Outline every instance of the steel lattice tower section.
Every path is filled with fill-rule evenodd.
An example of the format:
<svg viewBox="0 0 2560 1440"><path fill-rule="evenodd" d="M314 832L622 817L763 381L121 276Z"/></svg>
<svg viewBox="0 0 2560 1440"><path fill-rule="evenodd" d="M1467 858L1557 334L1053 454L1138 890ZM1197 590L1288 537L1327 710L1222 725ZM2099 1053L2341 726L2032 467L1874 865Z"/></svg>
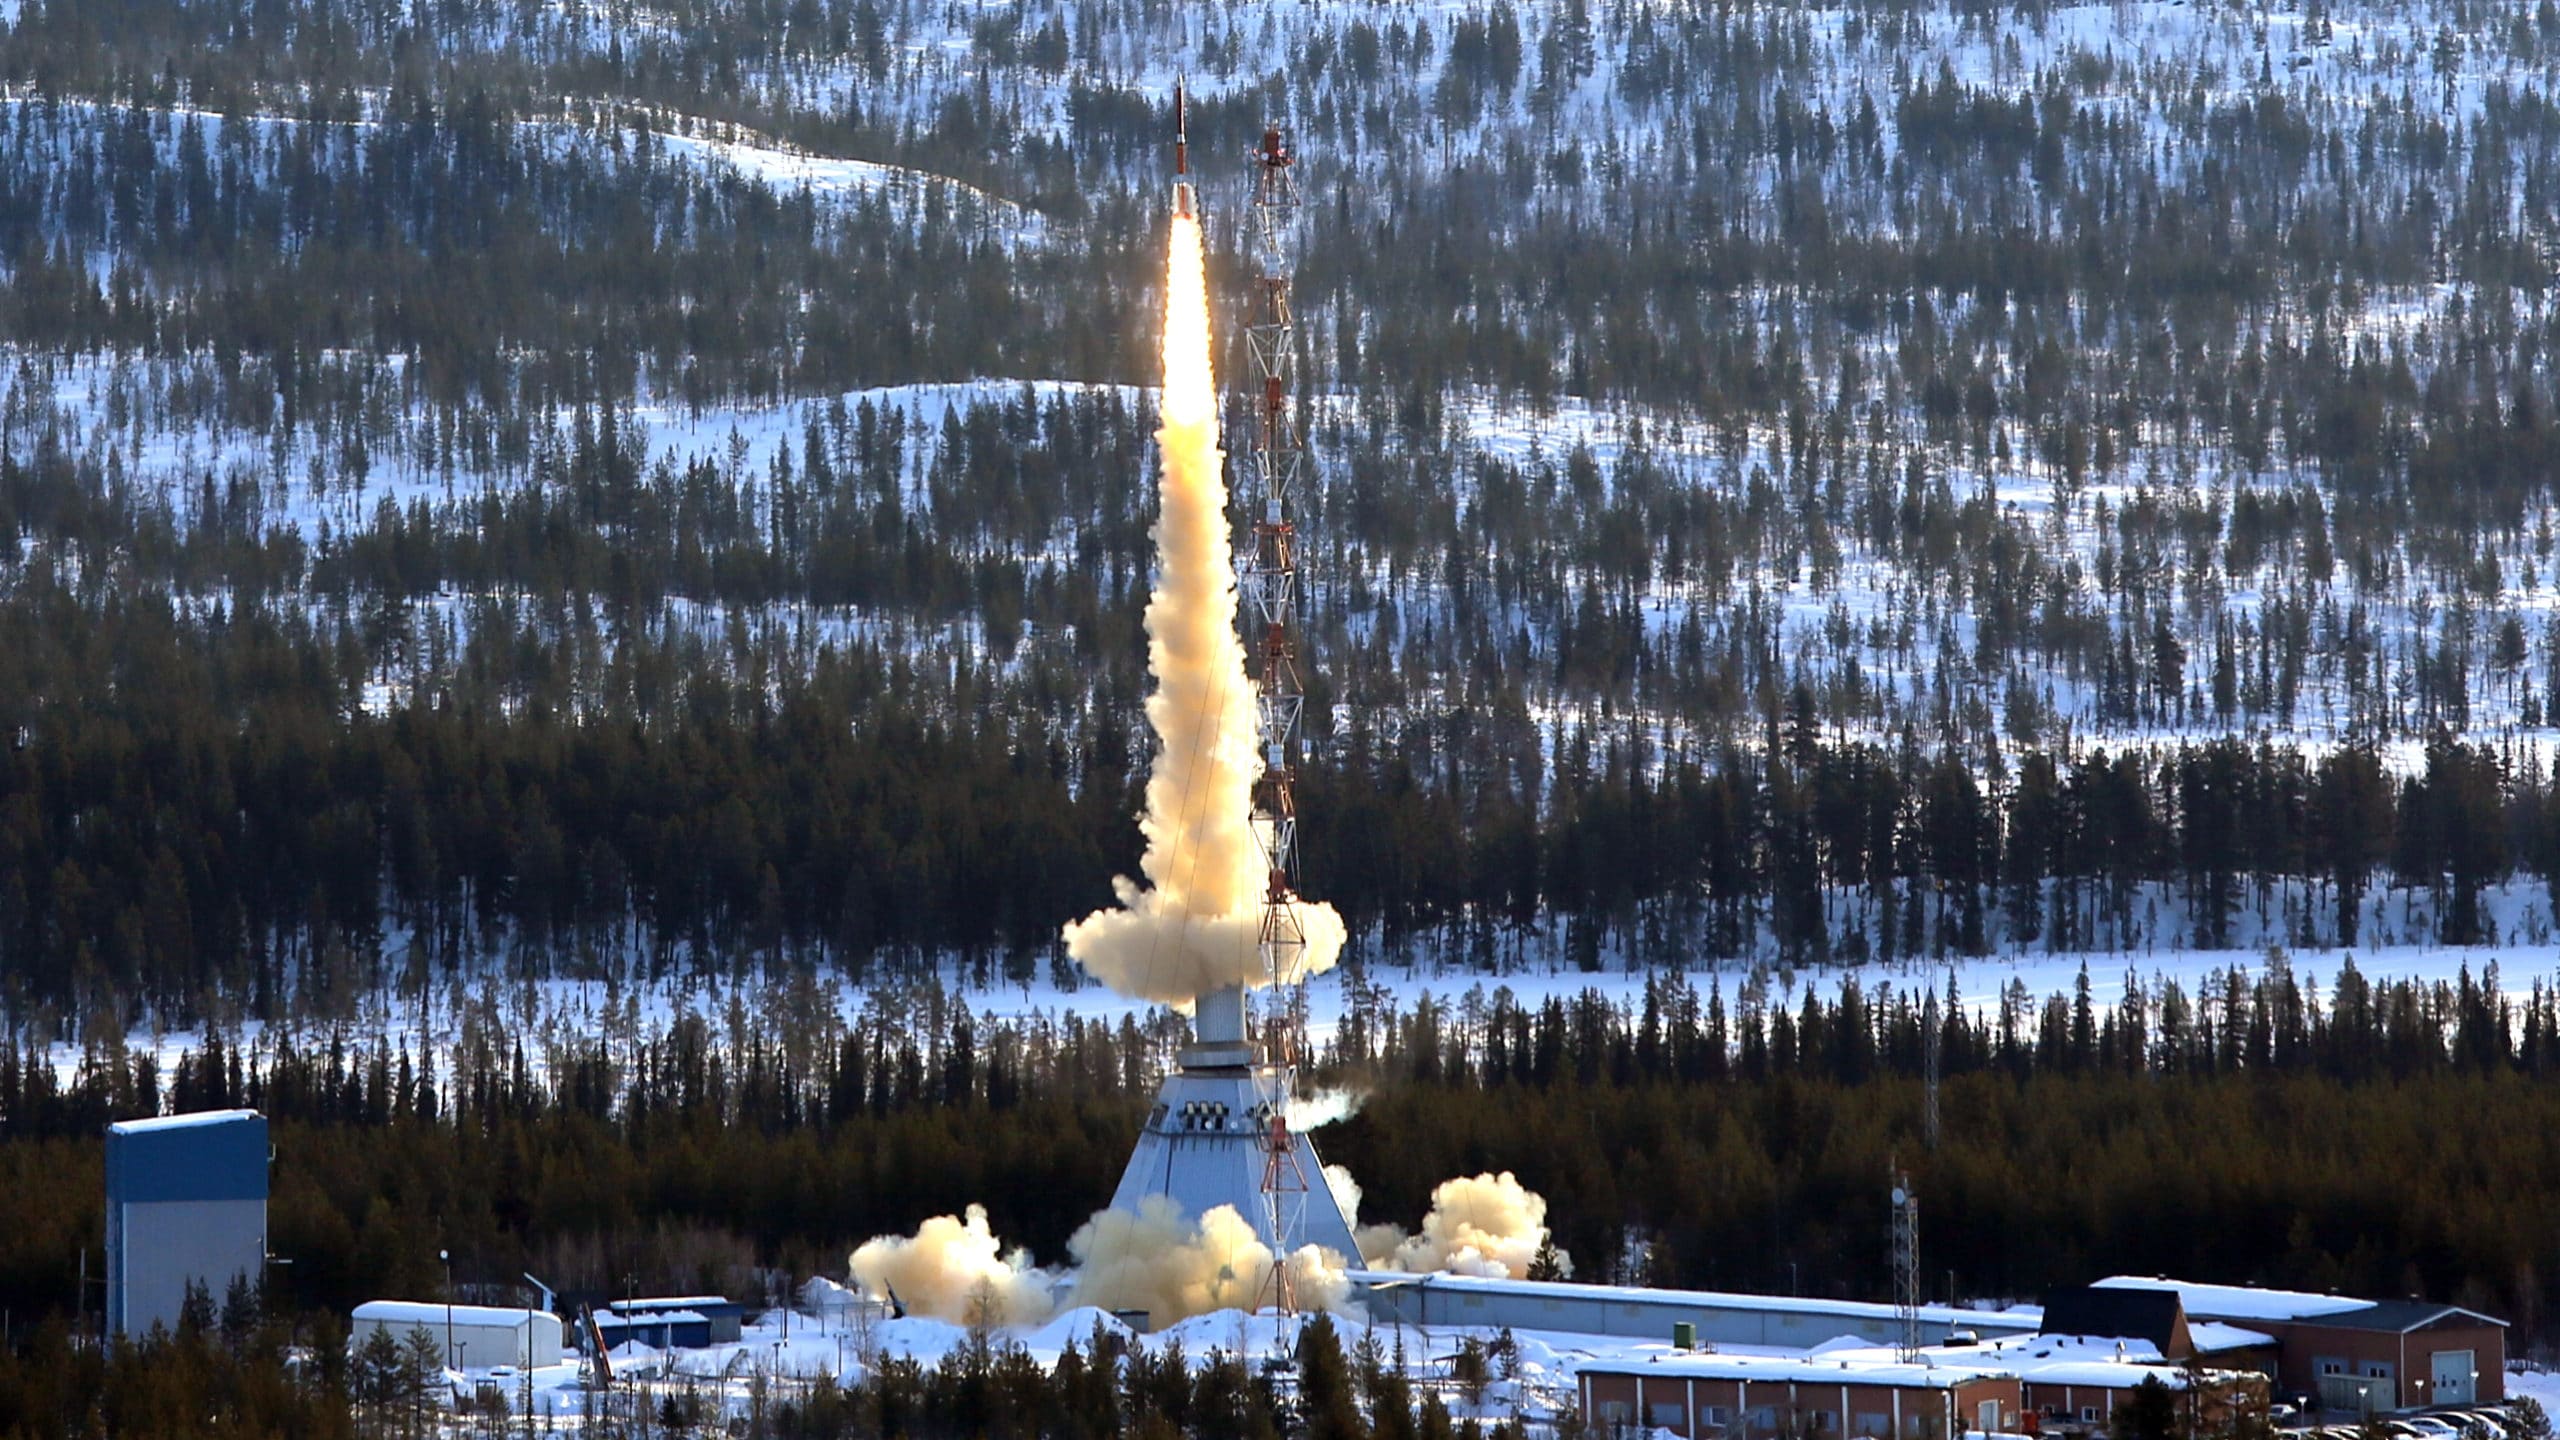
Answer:
<svg viewBox="0 0 2560 1440"><path fill-rule="evenodd" d="M1921 1347L1921 1329L1918 1266L1918 1202L1906 1172L1900 1168L1898 1158L1890 1162L1891 1246L1894 1273L1898 1357L1906 1362L1918 1360Z"/></svg>
<svg viewBox="0 0 2560 1440"><path fill-rule="evenodd" d="M1270 125L1252 157L1256 184L1252 203L1253 295L1246 334L1258 413L1247 502L1259 505L1242 582L1252 619L1260 625L1257 708L1264 769L1256 788L1254 826L1269 862L1258 957L1269 981L1261 1027L1268 1069L1263 1195L1273 1236L1299 1234L1309 1180L1298 1160L1285 1115L1297 1068L1305 940L1294 883L1298 818L1294 795L1294 763L1304 698L1296 666L1294 626L1297 596L1297 550L1292 513L1305 459L1293 412L1295 331L1292 291L1300 207L1294 156L1284 130ZM1284 1315L1295 1312L1295 1295L1285 1256L1276 1253L1264 1299Z"/></svg>

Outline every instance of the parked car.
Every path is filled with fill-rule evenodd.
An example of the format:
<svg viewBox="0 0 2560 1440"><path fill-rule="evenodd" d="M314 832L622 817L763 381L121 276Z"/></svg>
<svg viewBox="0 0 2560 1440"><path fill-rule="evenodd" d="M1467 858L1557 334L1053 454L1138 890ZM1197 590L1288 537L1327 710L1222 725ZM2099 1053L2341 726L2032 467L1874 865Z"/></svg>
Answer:
<svg viewBox="0 0 2560 1440"><path fill-rule="evenodd" d="M2486 1436L2488 1440L2509 1440L2507 1426L2482 1411L2474 1409L2435 1411L2435 1417L2443 1420L2467 1437L2475 1432Z"/></svg>
<svg viewBox="0 0 2560 1440"><path fill-rule="evenodd" d="M2425 1440L2461 1440L2462 1432L2459 1426L2435 1415L2418 1415L2396 1421L2394 1425L2406 1427L2406 1432Z"/></svg>

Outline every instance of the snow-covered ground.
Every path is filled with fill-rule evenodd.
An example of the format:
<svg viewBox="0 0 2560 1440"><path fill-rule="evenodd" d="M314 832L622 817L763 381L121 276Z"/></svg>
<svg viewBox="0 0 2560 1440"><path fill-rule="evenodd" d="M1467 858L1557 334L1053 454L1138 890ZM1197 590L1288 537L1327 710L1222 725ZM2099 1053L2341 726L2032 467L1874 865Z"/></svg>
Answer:
<svg viewBox="0 0 2560 1440"><path fill-rule="evenodd" d="M729 1414L743 1413L759 1394L785 1398L814 1381L858 1382L881 1357L911 1359L929 1368L978 1342L968 1327L921 1317L889 1319L863 1309L768 1314L746 1328L739 1343L692 1350L655 1351L634 1344L612 1353L622 1396L589 1396L579 1364L536 1370L530 1387L536 1412L566 1419L593 1407L601 1413L635 1389L653 1402L669 1394L691 1395ZM1423 1388L1438 1391L1456 1419L1551 1421L1575 1396L1574 1377L1584 1363L1668 1352L1668 1344L1545 1331L1510 1331L1518 1359L1471 1403L1451 1378L1452 1361L1469 1342L1487 1346L1503 1333L1489 1328L1373 1324L1355 1310L1334 1319L1346 1351L1375 1337L1388 1364L1398 1363ZM1162 1354L1176 1346L1195 1367L1224 1354L1251 1362L1289 1351L1306 1319L1229 1310L1193 1317L1140 1336L1103 1310L1080 1306L1034 1328L993 1328L986 1343L1019 1350L1046 1370L1071 1346L1091 1354L1096 1337ZM519 1404L525 1387L520 1375L491 1380L477 1371L465 1383L505 1387L510 1405ZM1736 1353L1765 1353L1753 1347L1724 1347Z"/></svg>
<svg viewBox="0 0 2560 1440"><path fill-rule="evenodd" d="M575 1363L534 1371L530 1387L536 1413L565 1418L623 1402L635 1391L654 1400L673 1393L692 1396L725 1414L743 1413L760 1398L786 1397L814 1383L858 1383L881 1357L913 1360L928 1369L980 1342L967 1327L931 1318L885 1318L873 1307L810 1307L789 1315L773 1310L745 1328L740 1342L701 1349L657 1351L634 1344L612 1354L621 1393L611 1398L585 1393L583 1368ZM1622 1362L1673 1353L1668 1342L1535 1330L1506 1332L1517 1354L1471 1402L1455 1380L1453 1360L1468 1346L1487 1347L1507 1336L1493 1328L1372 1323L1357 1307L1334 1320L1345 1350L1374 1340L1388 1365L1399 1364L1421 1391L1437 1392L1456 1419L1520 1419L1540 1429L1575 1403L1577 1374L1588 1363ZM1290 1352L1305 1320L1227 1310L1193 1317L1142 1336L1099 1308L1083 1307L1065 1311L1038 1327L990 1329L985 1343L1021 1351L1046 1370L1070 1347L1092 1354L1097 1337L1161 1355L1176 1345L1194 1367L1223 1355L1253 1361ZM1804 1350L1719 1344L1718 1353L1779 1358L1813 1355L1878 1357L1871 1340L1845 1336ZM2509 1397L2530 1397L2560 1415L2560 1372L2522 1368L2518 1361L2505 1376ZM523 1377L489 1378L477 1372L464 1383L507 1386L510 1404L521 1402Z"/></svg>

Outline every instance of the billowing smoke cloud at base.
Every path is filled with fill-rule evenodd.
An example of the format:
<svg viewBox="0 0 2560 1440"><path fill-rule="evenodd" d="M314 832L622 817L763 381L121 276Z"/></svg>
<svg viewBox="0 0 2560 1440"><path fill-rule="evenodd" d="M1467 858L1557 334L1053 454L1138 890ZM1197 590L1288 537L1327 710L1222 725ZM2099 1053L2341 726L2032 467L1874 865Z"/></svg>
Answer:
<svg viewBox="0 0 2560 1440"><path fill-rule="evenodd" d="M1332 906L1301 902L1298 915L1306 938L1292 975L1267 975L1258 948L1268 866L1251 821L1252 788L1260 772L1256 691L1237 630L1237 596L1211 364L1204 258L1197 219L1175 216L1169 245L1161 425L1157 434L1163 471L1155 538L1159 570L1145 617L1154 690L1145 708L1156 741L1142 818L1144 886L1125 876L1114 881L1118 905L1067 925L1063 934L1071 956L1121 995L1180 1006L1224 985L1290 983L1333 967L1347 932Z"/></svg>
<svg viewBox="0 0 2560 1440"><path fill-rule="evenodd" d="M1075 1302L1117 1311L1144 1310L1155 1325L1224 1309L1255 1310L1267 1287L1275 1256L1233 1206L1219 1205L1194 1221L1168 1196L1150 1195L1135 1215L1115 1209L1098 1212L1068 1243L1078 1265ZM1297 1305L1304 1309L1339 1309L1348 1298L1349 1284L1340 1258L1310 1244L1286 1257Z"/></svg>
<svg viewBox="0 0 2560 1440"><path fill-rule="evenodd" d="M1445 1272L1494 1278L1525 1278L1539 1253L1550 1240L1544 1197L1522 1186L1511 1171L1448 1180L1436 1187L1420 1233L1409 1233L1393 1223L1359 1226L1356 1238L1369 1268L1413 1272ZM1571 1259L1560 1250L1555 1255L1560 1275L1571 1275Z"/></svg>
<svg viewBox="0 0 2560 1440"><path fill-rule="evenodd" d="M982 1206L970 1205L964 1217L940 1216L927 1219L911 1237L885 1236L869 1240L851 1254L850 1268L857 1288L874 1300L894 1300L913 1313L964 1324L1031 1325L1047 1319L1054 1309L1054 1276L1031 1265L1027 1252L1004 1253Z"/></svg>
<svg viewBox="0 0 2560 1440"><path fill-rule="evenodd" d="M1075 1267L1067 1274L1033 1267L1024 1251L1005 1252L982 1207L924 1221L914 1236L874 1238L852 1253L851 1268L857 1287L877 1301L894 1294L911 1312L963 1324L1037 1325L1062 1303L1147 1312L1155 1326L1224 1309L1254 1309L1264 1296L1274 1256L1250 1223L1229 1205L1188 1216L1171 1198L1154 1194L1134 1214L1111 1208L1095 1213L1067 1242ZM1549 1238L1546 1201L1507 1171L1452 1179L1438 1186L1418 1234L1389 1223L1357 1228L1362 1261L1371 1269L1524 1278ZM1306 1309L1340 1309L1350 1297L1346 1258L1309 1245L1288 1256L1297 1304ZM1356 1219L1362 1191L1346 1168L1328 1164L1322 1175L1347 1218ZM1571 1259L1558 1251L1559 1272L1570 1276Z"/></svg>
<svg viewBox="0 0 2560 1440"><path fill-rule="evenodd" d="M982 1207L970 1206L964 1217L940 1216L926 1220L913 1236L878 1236L852 1252L851 1267L856 1287L873 1300L895 1299L911 1313L961 1324L1033 1326L1053 1315L1062 1303L1147 1312L1156 1325L1224 1309L1254 1309L1263 1297L1275 1258L1248 1221L1227 1205L1192 1218L1167 1196L1149 1196L1136 1214L1108 1208L1093 1215L1067 1242L1076 1267L1068 1274L1034 1267L1024 1252L1005 1252ZM1287 1257L1297 1304L1306 1309L1339 1309L1350 1293L1341 1259L1308 1245Z"/></svg>

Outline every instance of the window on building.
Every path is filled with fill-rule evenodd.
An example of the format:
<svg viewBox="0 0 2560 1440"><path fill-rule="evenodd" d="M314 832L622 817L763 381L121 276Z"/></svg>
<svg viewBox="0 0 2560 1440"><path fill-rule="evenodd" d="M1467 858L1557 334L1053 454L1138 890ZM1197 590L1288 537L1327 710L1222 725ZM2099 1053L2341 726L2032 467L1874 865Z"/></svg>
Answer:
<svg viewBox="0 0 2560 1440"><path fill-rule="evenodd" d="M2324 1376L2334 1376L2348 1374L2348 1367L2343 1359L2331 1357L2322 1357L2317 1360L2318 1373Z"/></svg>
<svg viewBox="0 0 2560 1440"><path fill-rule="evenodd" d="M2095 1423L2099 1418L2099 1411L2097 1406L2081 1406L2078 1418L2085 1423Z"/></svg>
<svg viewBox="0 0 2560 1440"><path fill-rule="evenodd" d="M1603 1401L1600 1408L1603 1421L1611 1425L1619 1425L1625 1423L1629 1417L1630 1407L1625 1401Z"/></svg>
<svg viewBox="0 0 2560 1440"><path fill-rule="evenodd" d="M1838 1426L1838 1418L1835 1412L1817 1409L1807 1412L1806 1416L1809 1432L1816 1434L1836 1433Z"/></svg>
<svg viewBox="0 0 2560 1440"><path fill-rule="evenodd" d="M1668 1402L1655 1402L1650 1407L1650 1423L1654 1428L1684 1431L1687 1427L1687 1415L1685 1403L1676 1400Z"/></svg>
<svg viewBox="0 0 2560 1440"><path fill-rule="evenodd" d="M2386 1362L2373 1361L2365 1363L2364 1378L2379 1380L2389 1380L2392 1376L2392 1366Z"/></svg>
<svg viewBox="0 0 2560 1440"><path fill-rule="evenodd" d="M1702 1424L1713 1427L1722 1427L1729 1423L1729 1413L1726 1407L1718 1405L1701 1406L1700 1414Z"/></svg>
<svg viewBox="0 0 2560 1440"><path fill-rule="evenodd" d="M1749 1414L1749 1423L1753 1428L1761 1430L1771 1430L1777 1427L1777 1412L1774 1406L1753 1407Z"/></svg>
<svg viewBox="0 0 2560 1440"><path fill-rule="evenodd" d="M1855 1435L1866 1440L1890 1440L1892 1433L1890 1416L1886 1414L1869 1412L1856 1415Z"/></svg>

